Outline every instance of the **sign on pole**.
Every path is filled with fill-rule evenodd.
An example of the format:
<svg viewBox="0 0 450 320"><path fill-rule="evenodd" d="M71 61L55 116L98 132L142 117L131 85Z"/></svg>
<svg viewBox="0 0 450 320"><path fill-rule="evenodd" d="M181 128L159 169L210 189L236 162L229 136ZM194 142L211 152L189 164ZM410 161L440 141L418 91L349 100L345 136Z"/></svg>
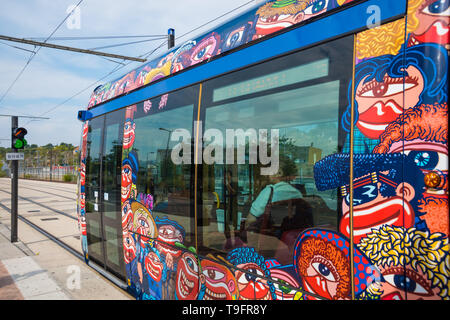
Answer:
<svg viewBox="0 0 450 320"><path fill-rule="evenodd" d="M6 160L24 160L24 153L6 153Z"/></svg>

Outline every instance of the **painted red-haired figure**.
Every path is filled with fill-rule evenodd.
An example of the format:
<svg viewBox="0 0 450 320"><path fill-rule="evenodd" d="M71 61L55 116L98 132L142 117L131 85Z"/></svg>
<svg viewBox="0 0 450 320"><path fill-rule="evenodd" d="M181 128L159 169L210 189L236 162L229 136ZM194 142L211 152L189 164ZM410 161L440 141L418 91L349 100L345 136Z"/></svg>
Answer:
<svg viewBox="0 0 450 320"><path fill-rule="evenodd" d="M432 105L424 104L420 105L408 110L395 121L387 127L385 133L380 136L380 144L375 147L373 153L395 153L402 152L412 159L415 164L420 168L424 175L433 172L437 173L440 178L440 184L434 188L426 188L422 198L419 202L418 210L423 216L431 233L438 232L449 234L448 197L448 148L447 144L448 138L448 107L446 103Z"/></svg>

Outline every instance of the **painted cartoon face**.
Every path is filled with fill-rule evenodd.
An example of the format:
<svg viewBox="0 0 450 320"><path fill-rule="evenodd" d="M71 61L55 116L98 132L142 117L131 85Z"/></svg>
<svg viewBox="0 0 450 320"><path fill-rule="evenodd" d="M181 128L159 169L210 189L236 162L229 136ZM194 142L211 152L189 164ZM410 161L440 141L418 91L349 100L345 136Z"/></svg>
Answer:
<svg viewBox="0 0 450 320"><path fill-rule="evenodd" d="M202 273L202 281L205 285L205 291L203 299L206 300L231 300L237 296L238 292L238 288L235 277L231 271L223 265L209 260L205 259L201 261Z"/></svg>
<svg viewBox="0 0 450 320"><path fill-rule="evenodd" d="M449 0L426 0L422 6L417 9L416 16L419 20L419 26L414 32L414 38L421 43L430 42L445 45L449 45L450 4Z"/></svg>
<svg viewBox="0 0 450 320"><path fill-rule="evenodd" d="M86 122L83 127L82 138L84 140L88 139L87 138L88 130L89 127L87 122Z"/></svg>
<svg viewBox="0 0 450 320"><path fill-rule="evenodd" d="M151 251L145 258L145 266L146 270L149 275L154 281L158 282L161 280L164 267L158 256L155 252Z"/></svg>
<svg viewBox="0 0 450 320"><path fill-rule="evenodd" d="M426 188L422 198L419 202L418 213L424 213L423 218L427 223L427 225L431 232L442 232L449 235L448 216L448 149L446 144L429 141L425 141L421 139L415 139L408 141L401 141L393 144L389 152L400 152L403 147L403 153L413 160L423 173L425 175L430 172L438 172L442 182L435 188Z"/></svg>
<svg viewBox="0 0 450 320"><path fill-rule="evenodd" d="M305 14L304 20L306 20L323 13L327 11L328 5L330 0L318 0L314 1L311 1L309 5L304 9L304 16Z"/></svg>
<svg viewBox="0 0 450 320"><path fill-rule="evenodd" d="M265 16L260 16L257 21L256 26L256 37L261 37L278 31L291 26L304 20L305 15L303 11L301 11L295 14L277 14L269 16L263 17Z"/></svg>
<svg viewBox="0 0 450 320"><path fill-rule="evenodd" d="M220 43L220 36L216 33L212 33L211 35L204 39L200 42L192 49L191 58L192 64L198 63L208 59L214 56L218 51Z"/></svg>
<svg viewBox="0 0 450 320"><path fill-rule="evenodd" d="M384 292L381 298L383 300L426 300L441 299L438 295L440 290L439 288L431 288L430 282L427 278L426 274L420 271L415 271L407 265L405 268L401 267L388 265L380 267L384 280L381 285L381 287Z"/></svg>
<svg viewBox="0 0 450 320"><path fill-rule="evenodd" d="M323 239L314 237L310 237L303 242L298 259L299 273L301 277L304 289L309 292L328 299L342 299L348 297L350 292L350 270L348 260L344 252L332 244ZM308 299L315 300L313 296L308 296Z"/></svg>
<svg viewBox="0 0 450 320"><path fill-rule="evenodd" d="M80 168L80 183L82 186L85 185L85 175L86 167L84 163L82 162L81 161Z"/></svg>
<svg viewBox="0 0 450 320"><path fill-rule="evenodd" d="M358 113L359 113L357 125L358 129L367 137L373 139L378 139L381 134L385 131L386 127L398 117L406 109L413 107L419 102L419 98L424 87L423 80L423 76L417 68L411 66L406 69L408 76L397 78L392 78L386 75L383 80L383 82L379 82L374 79L366 83L364 80L359 83L356 92L356 100L358 104Z"/></svg>
<svg viewBox="0 0 450 320"><path fill-rule="evenodd" d="M181 250L175 250L174 247L175 243L178 242L183 243L183 237L181 233L178 229L171 225L163 225L158 228L158 236L157 249L162 253L166 254L170 254L174 257L179 257L181 254Z"/></svg>
<svg viewBox="0 0 450 320"><path fill-rule="evenodd" d="M128 200L126 201L125 201L122 207L122 229L124 233L126 233L130 230L131 230L133 219L133 214L129 200Z"/></svg>
<svg viewBox="0 0 450 320"><path fill-rule="evenodd" d="M80 193L79 200L80 198L80 208L83 209L85 208L85 193Z"/></svg>
<svg viewBox="0 0 450 320"><path fill-rule="evenodd" d="M391 197L383 197L379 191L382 181L392 186L398 187L397 183L393 181L386 175L388 172L382 173L374 173L359 178L354 181L353 210L353 232L354 242L358 243L362 237L385 224L392 225L410 227L414 225L415 214L413 209L409 202L416 195L413 187L407 183L403 183L403 188L399 188L398 195ZM340 230L345 236L350 237L349 193L344 198L342 205L343 218L340 223Z"/></svg>
<svg viewBox="0 0 450 320"><path fill-rule="evenodd" d="M278 282L285 283L285 284L298 289L299 285L298 282L288 273L282 270L278 269L270 269L271 278L277 281L274 284L276 296L276 300L293 300L297 292L298 291L294 290L287 286L277 283Z"/></svg>
<svg viewBox="0 0 450 320"><path fill-rule="evenodd" d="M121 182L121 198L122 202L125 202L129 197L131 192L132 180L132 171L131 167L127 164L126 164L122 167Z"/></svg>
<svg viewBox="0 0 450 320"><path fill-rule="evenodd" d="M134 121L133 121L129 119L125 122L124 127L123 144L123 148L126 149L130 148L133 144L135 139L135 126L136 128Z"/></svg>
<svg viewBox="0 0 450 320"><path fill-rule="evenodd" d="M193 300L197 298L199 291L199 271L196 257L192 253L186 252L182 256L178 263L177 269L176 282L176 295L179 300Z"/></svg>
<svg viewBox="0 0 450 320"><path fill-rule="evenodd" d="M132 71L132 72L123 77L122 79L118 81L116 90L115 95L118 95L129 91L133 89L134 89L134 85L135 71Z"/></svg>
<svg viewBox="0 0 450 320"><path fill-rule="evenodd" d="M138 202L132 202L133 218L133 231L141 235L141 241L148 241L149 238L156 238L158 234L157 230L156 225L148 210Z"/></svg>
<svg viewBox="0 0 450 320"><path fill-rule="evenodd" d="M130 263L136 256L136 245L133 237L131 233L127 233L123 235L123 240L124 258L126 264Z"/></svg>
<svg viewBox="0 0 450 320"><path fill-rule="evenodd" d="M264 273L260 266L255 263L246 263L244 264L237 265L237 267L248 272L244 272L240 270L236 270L235 274L237 281L240 295L239 300L272 300L272 296L270 290L267 280L263 279Z"/></svg>
<svg viewBox="0 0 450 320"><path fill-rule="evenodd" d="M81 215L80 218L80 222L81 234L85 236L87 235L86 220L85 216L83 215Z"/></svg>

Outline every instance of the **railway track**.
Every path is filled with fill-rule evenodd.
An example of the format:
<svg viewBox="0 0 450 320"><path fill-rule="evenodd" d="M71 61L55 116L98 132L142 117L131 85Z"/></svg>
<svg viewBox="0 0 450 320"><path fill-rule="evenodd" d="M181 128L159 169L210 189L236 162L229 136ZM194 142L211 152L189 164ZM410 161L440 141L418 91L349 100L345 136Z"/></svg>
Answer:
<svg viewBox="0 0 450 320"><path fill-rule="evenodd" d="M19 185L19 193L18 197L19 201L18 219L60 246L79 259L85 261L81 248L81 244L77 222L76 207L76 199L75 195L72 197L48 191L41 188L36 188L36 183L32 182L30 187L28 181L20 180ZM10 214L11 212L10 206L11 196L9 179L0 179L0 208ZM113 283L122 290L126 291L127 287L125 283L104 271L101 267L88 260L88 265L101 275ZM70 200L74 209L69 213L64 211L57 207L66 204ZM45 185L45 189L54 189L60 192L70 193L74 194L74 192ZM51 195L51 200L44 203L40 201ZM5 220L5 215L0 215L0 219ZM23 193L33 193L30 195ZM28 208L24 209L25 205Z"/></svg>

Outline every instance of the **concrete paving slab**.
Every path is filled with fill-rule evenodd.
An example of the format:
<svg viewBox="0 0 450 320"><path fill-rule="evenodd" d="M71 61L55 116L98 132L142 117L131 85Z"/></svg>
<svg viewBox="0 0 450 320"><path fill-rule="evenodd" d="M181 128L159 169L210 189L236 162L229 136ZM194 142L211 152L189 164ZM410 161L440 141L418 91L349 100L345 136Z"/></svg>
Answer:
<svg viewBox="0 0 450 320"><path fill-rule="evenodd" d="M61 288L49 276L46 270L41 268L33 259L32 257L27 256L25 257L5 260L1 261L6 268L25 299L33 299L37 296L41 296L47 294L52 294L57 292L59 297L67 300L67 296L63 293Z"/></svg>

